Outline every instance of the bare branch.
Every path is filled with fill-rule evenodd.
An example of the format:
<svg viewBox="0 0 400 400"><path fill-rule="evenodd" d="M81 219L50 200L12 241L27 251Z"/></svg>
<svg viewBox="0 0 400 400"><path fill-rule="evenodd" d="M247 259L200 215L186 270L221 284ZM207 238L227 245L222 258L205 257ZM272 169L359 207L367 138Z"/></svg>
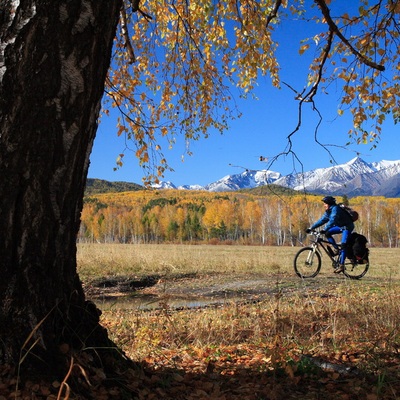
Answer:
<svg viewBox="0 0 400 400"><path fill-rule="evenodd" d="M136 60L133 48L129 37L127 19L126 11L124 5L121 9L121 29L124 40L124 45L127 50L129 57L130 63L135 63Z"/></svg>
<svg viewBox="0 0 400 400"><path fill-rule="evenodd" d="M319 65L318 73L316 82L315 82L310 90L304 97L305 101L313 101L313 97L316 95L318 88L319 84L321 81L323 73L323 69L326 62L328 58L330 51L332 47L334 33L331 29L329 32L327 43L323 51L323 57L320 64Z"/></svg>
<svg viewBox="0 0 400 400"><path fill-rule="evenodd" d="M382 65L376 63L366 57L356 50L340 31L337 25L335 24L330 15L330 11L326 4L325 0L314 0L319 7L325 19L329 26L330 30L337 35L340 40L344 43L355 56L361 60L361 62L370 67L383 72L386 68Z"/></svg>

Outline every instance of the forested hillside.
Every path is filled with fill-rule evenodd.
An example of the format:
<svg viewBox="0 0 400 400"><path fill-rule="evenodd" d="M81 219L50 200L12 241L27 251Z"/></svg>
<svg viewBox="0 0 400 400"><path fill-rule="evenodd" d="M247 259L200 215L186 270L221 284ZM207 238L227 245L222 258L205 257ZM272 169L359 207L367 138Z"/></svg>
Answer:
<svg viewBox="0 0 400 400"><path fill-rule="evenodd" d="M324 211L320 196L295 194L280 195L272 194L263 195L250 192L237 192L213 193L202 191L163 190L141 190L132 192L98 194L86 197L79 236L80 241L114 242L127 243L156 243L169 242L261 244L270 245L297 245L306 240L305 229L322 215ZM359 212L360 217L356 224L356 231L367 236L371 246L399 247L400 213L400 199L391 199L380 197L358 197L351 199L350 205Z"/></svg>
<svg viewBox="0 0 400 400"><path fill-rule="evenodd" d="M104 180L98 179L88 178L86 184L85 192L85 196L89 196L95 194L114 192L121 192L141 190L144 187L134 183L130 183L121 181L112 182Z"/></svg>
<svg viewBox="0 0 400 400"><path fill-rule="evenodd" d="M280 195L278 196L285 195L295 195L299 193L299 192L293 189L278 185L272 184L266 184L268 185L264 185L253 188L247 189L242 189L237 192L243 193L247 193L253 195Z"/></svg>

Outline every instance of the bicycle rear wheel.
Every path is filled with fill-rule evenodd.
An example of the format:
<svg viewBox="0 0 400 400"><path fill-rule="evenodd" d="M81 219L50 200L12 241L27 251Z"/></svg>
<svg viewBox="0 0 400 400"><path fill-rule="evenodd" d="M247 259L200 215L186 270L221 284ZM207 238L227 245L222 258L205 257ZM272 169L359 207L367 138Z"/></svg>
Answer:
<svg viewBox="0 0 400 400"><path fill-rule="evenodd" d="M364 263L353 263L353 262L345 264L345 269L343 272L345 276L351 279L361 279L367 272L369 268L369 260L367 256L364 260L361 261Z"/></svg>
<svg viewBox="0 0 400 400"><path fill-rule="evenodd" d="M294 259L294 269L296 274L301 278L312 278L316 276L320 272L321 266L321 255L317 252L311 247L304 247L298 251Z"/></svg>

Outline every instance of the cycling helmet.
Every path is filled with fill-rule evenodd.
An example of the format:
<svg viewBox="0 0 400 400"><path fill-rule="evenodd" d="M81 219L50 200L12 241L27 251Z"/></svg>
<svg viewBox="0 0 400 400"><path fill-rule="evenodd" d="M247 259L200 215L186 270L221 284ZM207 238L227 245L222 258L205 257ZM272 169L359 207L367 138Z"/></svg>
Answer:
<svg viewBox="0 0 400 400"><path fill-rule="evenodd" d="M336 204L336 199L334 197L330 196L327 196L322 199L322 200L325 204L332 205Z"/></svg>

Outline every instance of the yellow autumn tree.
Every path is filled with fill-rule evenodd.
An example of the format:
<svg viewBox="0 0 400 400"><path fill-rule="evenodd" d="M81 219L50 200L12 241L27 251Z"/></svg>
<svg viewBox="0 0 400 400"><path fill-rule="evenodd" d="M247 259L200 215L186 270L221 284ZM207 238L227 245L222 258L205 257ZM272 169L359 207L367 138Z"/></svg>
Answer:
<svg viewBox="0 0 400 400"><path fill-rule="evenodd" d="M135 7L126 5L121 18L120 33L117 38L114 62L108 78L108 95L113 107L118 107L120 114L118 134L124 134L135 144L135 153L143 167L148 169L156 164L157 168L149 173L148 180L158 179L169 167L160 144L163 136L171 147L180 133L189 141L208 136L211 128L223 131L227 128L229 119L237 116L230 88L237 87L241 96L248 96L262 75L269 76L273 86L280 87L279 62L275 54L279 43L279 27L289 20L307 21L317 33L310 37L304 37L299 46L299 54L314 50L308 76L301 85L307 87L295 96L299 104L299 124L293 132L288 133L288 153L292 148L291 138L301 124L301 110L308 103L312 103L313 110L318 112L315 96L321 88L335 83L343 93L337 108L339 115L349 111L353 117L353 126L349 131L350 136L361 142L379 140L382 124L389 115L397 122L400 116L399 89L399 34L398 23L400 12L399 0L367 0L351 2L344 13L338 2L324 0L315 0L312 5L302 0L287 1L283 0L243 1L222 0L217 2L180 0L161 3L155 0L137 1ZM117 163L122 165L122 156Z"/></svg>
<svg viewBox="0 0 400 400"><path fill-rule="evenodd" d="M215 202L208 204L206 210L202 219L202 222L206 229L209 231L214 228L216 228L221 224L222 220L222 216L220 212L220 203L215 201Z"/></svg>
<svg viewBox="0 0 400 400"><path fill-rule="evenodd" d="M261 213L259 205L256 201L251 200L244 203L242 203L242 216L243 224L242 229L248 232L248 236L251 242L254 240L256 233L258 229L260 218Z"/></svg>

